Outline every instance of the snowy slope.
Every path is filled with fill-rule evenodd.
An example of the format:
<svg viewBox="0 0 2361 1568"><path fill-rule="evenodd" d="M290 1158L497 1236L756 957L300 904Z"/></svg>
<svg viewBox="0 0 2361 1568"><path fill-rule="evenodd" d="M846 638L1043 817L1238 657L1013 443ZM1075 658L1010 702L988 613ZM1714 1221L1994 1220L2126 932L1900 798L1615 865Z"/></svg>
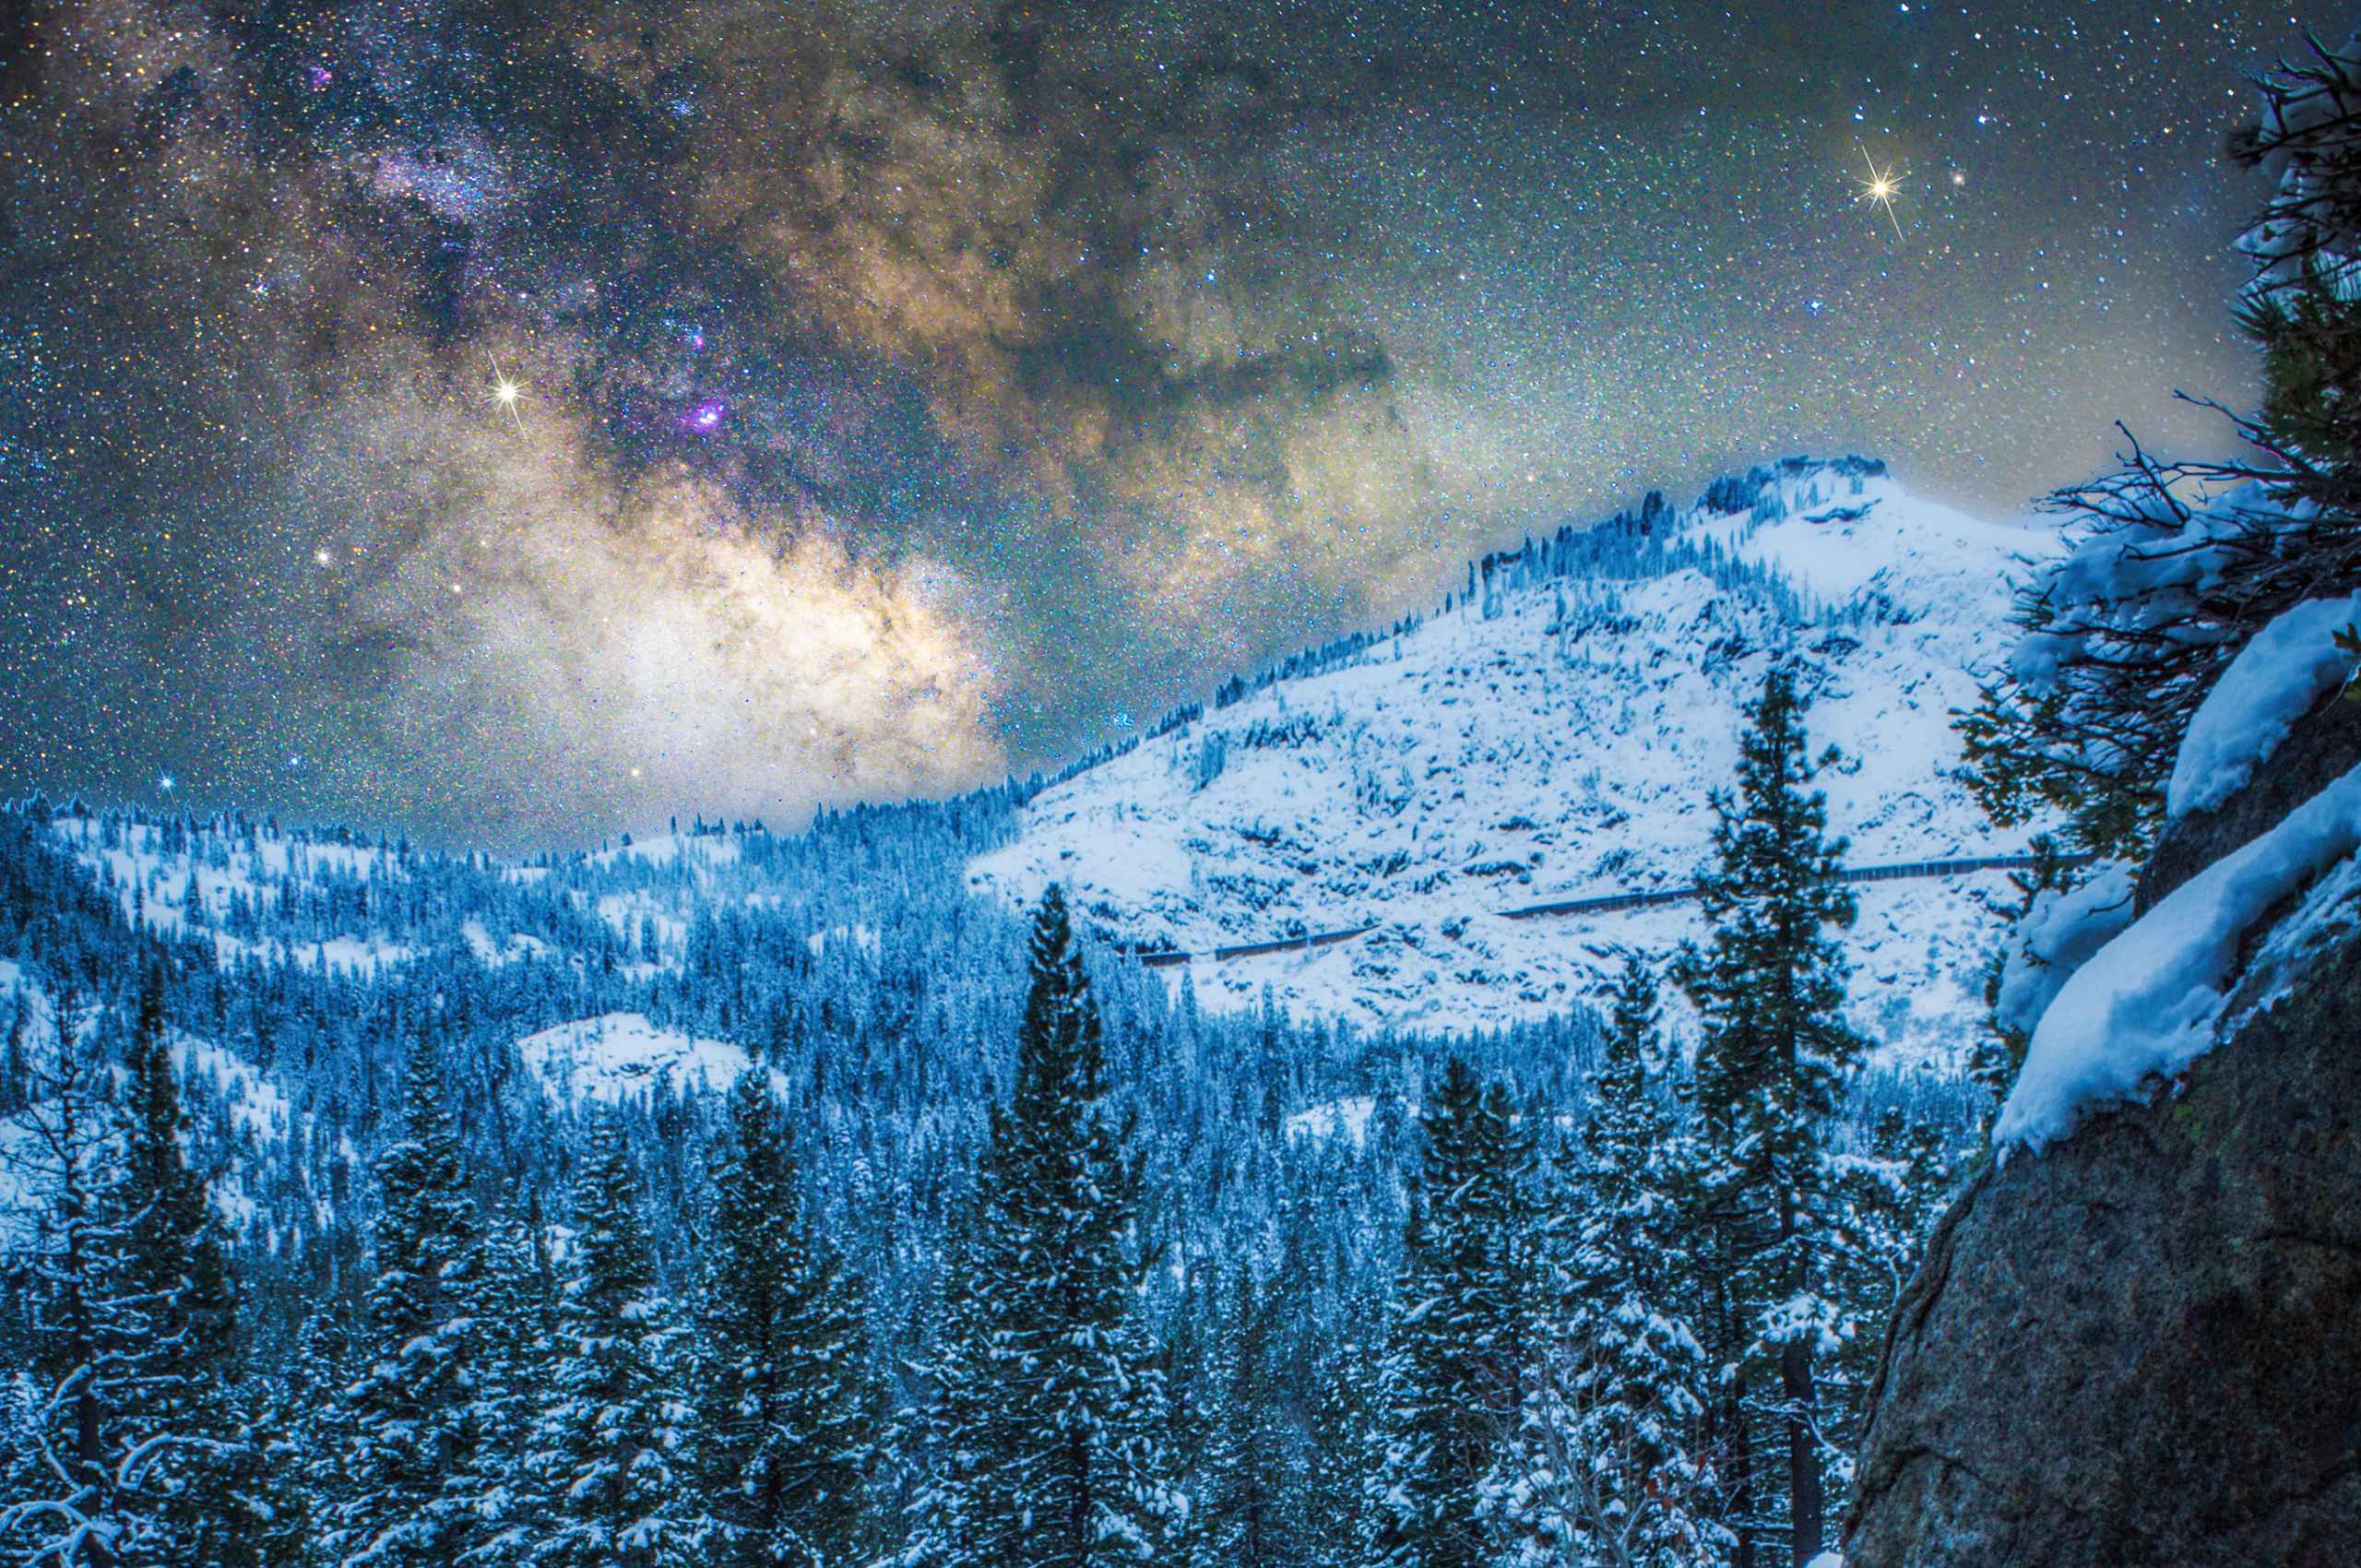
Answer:
<svg viewBox="0 0 2361 1568"><path fill-rule="evenodd" d="M1268 987L1285 1005L1370 1023L1454 1028L1533 1017L1591 993L1629 947L1660 958L1694 929L1694 906L1514 921L1498 911L1549 899L1684 885L1708 844L1709 792L1730 780L1740 711L1774 658L1799 651L1824 671L1810 721L1816 744L1836 743L1849 760L1822 775L1833 828L1851 837L1853 864L2015 853L2026 835L1995 836L1951 772L1960 758L1950 713L1975 696L1969 666L1994 645L2022 560L2053 548L2047 529L1982 521L1912 496L1876 465L1855 460L1767 469L1708 493L1714 503L1649 519L1651 557L1615 575L1551 566L1547 546L1494 561L1471 596L1311 675L1279 682L1169 731L1035 797L1014 841L970 862L970 885L1021 901L1059 879L1091 925L1118 943L1192 951L1375 923L1369 934L1323 948L1175 967L1209 1006L1251 1006ZM2007 883L1989 873L1862 885L1855 1010L1876 1039L1923 1054L1962 1044Z"/></svg>
<svg viewBox="0 0 2361 1568"><path fill-rule="evenodd" d="M303 1189L315 1215L326 1218L326 1194L311 1189L298 1173L293 1151L314 1139L311 1120L294 1108L277 1077L213 1042L176 1030L169 1036L188 1126L183 1141L197 1169L209 1178L212 1201L232 1236L275 1249L279 1239L267 1225L261 1192ZM19 1236L30 1223L26 1189L50 1168L33 1127L38 1109L0 1119L0 1236ZM21 1044L44 1071L53 1067L57 1021L55 1002L20 965L0 959L0 1027L19 1028ZM75 1032L87 1040L96 1019L85 1016ZM350 1159L350 1145L339 1151Z"/></svg>
<svg viewBox="0 0 2361 1568"><path fill-rule="evenodd" d="M362 895L347 901L365 909L367 889L400 878L403 858L394 849L255 830L181 829L152 822L119 825L111 835L96 816L61 814L52 824L57 838L113 896L132 924L171 937L209 932L219 962L252 958L365 974L410 959L414 952L372 925L294 941L266 934L262 928L282 913L286 902L336 888Z"/></svg>

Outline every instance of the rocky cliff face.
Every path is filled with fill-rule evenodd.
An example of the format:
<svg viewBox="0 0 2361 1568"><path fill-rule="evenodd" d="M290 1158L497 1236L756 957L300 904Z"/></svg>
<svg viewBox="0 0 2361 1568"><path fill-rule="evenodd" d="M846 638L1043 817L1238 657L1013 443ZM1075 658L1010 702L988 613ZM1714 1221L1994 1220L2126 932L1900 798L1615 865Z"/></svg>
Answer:
<svg viewBox="0 0 2361 1568"><path fill-rule="evenodd" d="M1873 1401L1845 1553L1847 1568L1999 1568L2344 1564L2361 1560L2361 908L2308 959L2308 971L2282 1002L2248 1020L2146 1104L2099 1116L2063 1142L1984 1170L1948 1214L1898 1309ZM2361 710L2346 705L2314 715L2250 788L2208 816L2177 825L2143 881L2142 907L2258 833L2361 756Z"/></svg>

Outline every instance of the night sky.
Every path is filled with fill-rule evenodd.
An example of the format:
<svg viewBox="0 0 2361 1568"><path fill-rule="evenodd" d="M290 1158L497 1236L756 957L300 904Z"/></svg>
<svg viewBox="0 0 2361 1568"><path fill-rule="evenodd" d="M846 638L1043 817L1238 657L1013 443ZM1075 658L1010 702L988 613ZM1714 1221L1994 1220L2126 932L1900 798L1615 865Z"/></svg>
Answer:
<svg viewBox="0 0 2361 1568"><path fill-rule="evenodd" d="M1473 551L1791 451L1866 451L1922 490L1998 514L2107 462L2122 419L2152 447L2218 454L2222 427L2171 391L2248 398L2255 367L2230 326L2234 234L2263 193L2222 153L2250 100L2242 77L2347 22L2339 8L2236 4L1097 5L397 0L347 4L0 4L0 789L356 821L491 847L576 843L694 810L791 822L813 803L941 791L1062 759L1273 655L1436 600ZM1874 167L1898 179L1891 209L1859 199Z"/></svg>

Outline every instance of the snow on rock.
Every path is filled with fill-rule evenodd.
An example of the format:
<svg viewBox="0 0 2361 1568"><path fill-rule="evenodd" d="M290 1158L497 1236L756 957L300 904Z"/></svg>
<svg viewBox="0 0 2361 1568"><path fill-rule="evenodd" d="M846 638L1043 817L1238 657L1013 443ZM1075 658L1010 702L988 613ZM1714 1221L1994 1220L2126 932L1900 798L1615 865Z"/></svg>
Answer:
<svg viewBox="0 0 2361 1568"><path fill-rule="evenodd" d="M2106 862L2094 868L2082 883L2070 888L2047 890L2039 895L2010 937L1994 1014L2001 1024L2029 1036L2068 980L2093 956L2131 923L2134 897L2134 870L2127 862Z"/></svg>
<svg viewBox="0 0 2361 1568"><path fill-rule="evenodd" d="M2236 972L2241 944L2254 926L2281 901L2361 849L2361 766L2325 788L2262 837L2225 857L2177 889L2098 951L2067 980L2040 1019L2023 1069L1995 1125L1996 1146L2036 1149L2070 1132L2086 1111L2133 1099L2152 1078L2176 1075L2213 1046ZM2294 919L2299 927L2318 918L2315 898Z"/></svg>
<svg viewBox="0 0 2361 1568"><path fill-rule="evenodd" d="M730 1042L691 1037L683 1032L657 1026L642 1013L613 1013L568 1023L519 1039L517 1048L524 1063L560 1100L613 1102L646 1093L665 1082L679 1093L700 1088L724 1090L753 1064L745 1050Z"/></svg>
<svg viewBox="0 0 2361 1568"><path fill-rule="evenodd" d="M2021 562L2059 548L2054 529L1979 520L1912 495L1874 463L1786 464L1715 488L1692 510L1655 509L1623 527L1643 557L1568 561L1616 526L1491 558L1465 600L1172 725L1033 797L1012 840L968 862L970 885L1026 905L1052 879L1065 885L1084 928L1122 945L1194 951L1373 924L1369 934L1332 945L1170 968L1211 1008L1252 1008L1268 989L1290 1011L1411 1028L1485 1028L1563 1011L1611 979L1629 950L1659 960L1696 930L1694 905L1516 921L1500 911L1548 900L1685 885L1708 850L1709 791L1731 781L1742 707L1774 659L1798 653L1824 671L1809 719L1815 748L1834 742L1852 760L1822 773L1833 830L1850 836L1853 864L2020 853L2039 824L1997 835L1953 774L1962 757L1951 714L1976 698L1973 667L1994 649ZM1852 937L1857 1022L1902 1054L1922 1060L1963 1048L1982 1012L1980 966L1999 931L2010 889L2002 873L1866 884Z"/></svg>
<svg viewBox="0 0 2361 1568"><path fill-rule="evenodd" d="M2361 595L2308 601L2281 614L2256 635L2220 675L2194 716L2184 737L2168 783L2166 813L2170 819L2215 808L2243 787L2285 740L2296 721L2323 697L2343 686L2353 674L2354 659L2336 646L2335 634L2361 621Z"/></svg>

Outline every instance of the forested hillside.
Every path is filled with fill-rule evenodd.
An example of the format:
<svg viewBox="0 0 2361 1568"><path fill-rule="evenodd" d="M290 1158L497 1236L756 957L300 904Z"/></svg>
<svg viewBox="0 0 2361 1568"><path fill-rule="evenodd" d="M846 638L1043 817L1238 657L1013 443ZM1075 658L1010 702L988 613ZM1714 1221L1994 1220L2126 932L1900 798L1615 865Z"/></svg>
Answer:
<svg viewBox="0 0 2361 1568"><path fill-rule="evenodd" d="M1643 1446L1682 1507L1647 1528L1767 1542L1838 1485L1869 1342L1917 1226L1990 1101L1960 1073L1976 1039L1972 945L2009 886L1928 884L1879 929L1953 972L1943 1012L1805 1047L1772 1167L1716 1164L1765 1059L1699 1056L1696 1030L1743 1002L1742 957L1679 947L1784 897L1852 925L1836 857L1764 863L1743 822L1805 807L1815 768L1863 801L1811 714L1853 700L1826 665L1909 613L1876 594L1821 602L1703 531L1712 518L1768 532L1799 484L1892 499L1875 464L1763 469L1709 493L1687 539L1660 505L1480 575L1513 608L1456 636L1584 662L1522 606L1588 594L1692 594L1724 651L1654 689L1680 698L1631 716L1697 777L1703 831L1687 855L1642 835L1599 868L1643 888L1705 872L1695 904L1654 920L1652 941L1597 931L1588 979L1480 1031L1371 1022L1371 1008L1216 997L1145 962L1100 894L1085 912L978 872L1025 852L1048 802L1119 786L1156 743L954 801L827 813L796 834L693 818L640 839L515 861L239 817L198 821L29 801L0 817L8 1176L19 1243L4 1349L20 1369L18 1538L38 1544L70 1515L142 1540L136 1561L963 1562L1051 1493L1078 1510L1071 1560L1097 1561L1123 1539L1155 1561L1358 1563L1413 1542L1549 1541L1582 1512L1569 1445ZM1803 1182L1833 1230L1777 1239L1792 1264L1738 1266L1708 1246L1696 1205L1724 1182L1737 1246ZM1818 1361L1803 1429L1795 1387L1731 1384L1714 1369L1769 1354L1748 1324L1788 1298ZM1630 1334L1614 1375L1666 1402L1637 1429L1600 1407L1599 1372L1551 1348L1596 1330L1603 1291ZM1379 662L1371 642L1332 649L1216 700L1216 717ZM1420 836L1459 807L1410 797L1371 831L1402 836L1402 878L1437 888ZM150 1444L138 1474L74 1459L86 1404L106 1445ZM1842 941L1798 955L1840 1016L1852 967ZM1494 783L1553 823L1569 808L1547 772ZM1070 873L1086 889L1138 871L1113 849ZM1039 1372L1053 1381L1021 1415L995 1401ZM1909 792L1908 760L1885 759L1877 800ZM1201 755L1194 710L1158 728Z"/></svg>

